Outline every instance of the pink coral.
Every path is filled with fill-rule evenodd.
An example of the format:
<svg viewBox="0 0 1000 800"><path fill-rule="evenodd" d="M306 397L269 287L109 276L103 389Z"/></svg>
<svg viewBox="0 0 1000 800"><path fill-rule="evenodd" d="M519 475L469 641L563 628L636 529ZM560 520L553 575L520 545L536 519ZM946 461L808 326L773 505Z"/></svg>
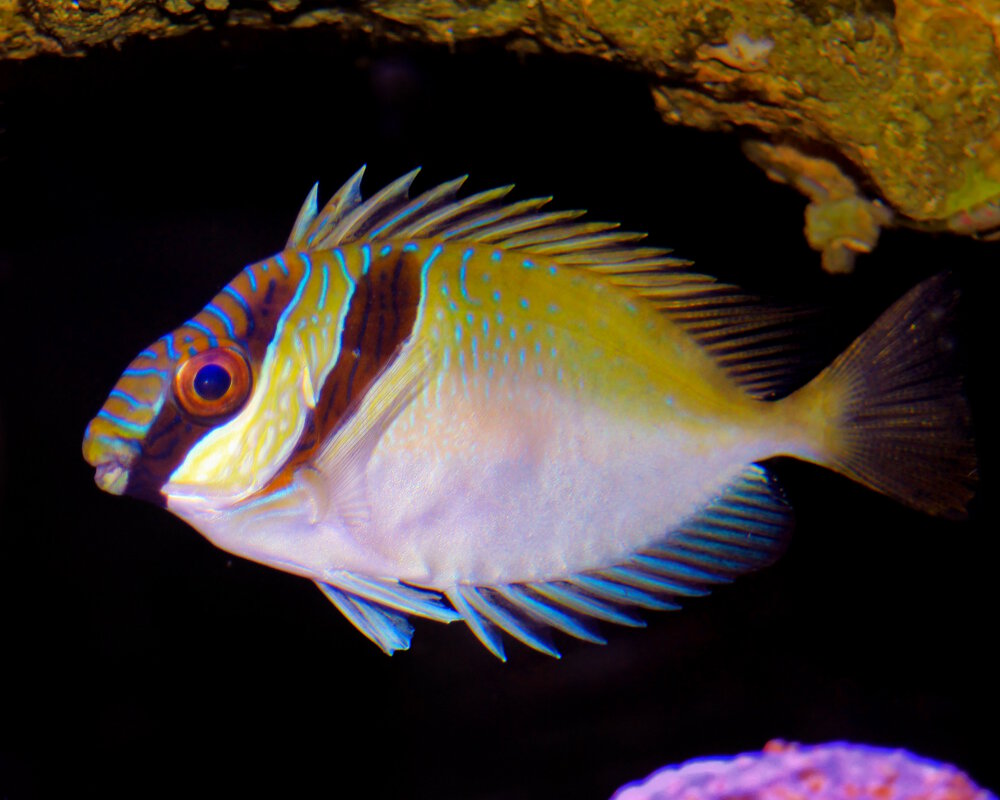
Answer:
<svg viewBox="0 0 1000 800"><path fill-rule="evenodd" d="M837 742L813 746L803 746L775 740L767 744L762 752L741 754L735 757L698 759L662 769L643 780L624 787L615 794L613 800L997 800L993 794L976 786L966 775L954 767L919 757L905 751Z"/></svg>

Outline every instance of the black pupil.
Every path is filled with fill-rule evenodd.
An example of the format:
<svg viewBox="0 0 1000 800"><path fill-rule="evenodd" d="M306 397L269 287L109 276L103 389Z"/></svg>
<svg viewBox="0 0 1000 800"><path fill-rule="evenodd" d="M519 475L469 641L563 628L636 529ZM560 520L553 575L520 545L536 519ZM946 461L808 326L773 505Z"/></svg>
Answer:
<svg viewBox="0 0 1000 800"><path fill-rule="evenodd" d="M230 374L225 368L217 364L208 364L199 369L194 380L194 390L203 400L212 401L222 398L230 388L232 381Z"/></svg>

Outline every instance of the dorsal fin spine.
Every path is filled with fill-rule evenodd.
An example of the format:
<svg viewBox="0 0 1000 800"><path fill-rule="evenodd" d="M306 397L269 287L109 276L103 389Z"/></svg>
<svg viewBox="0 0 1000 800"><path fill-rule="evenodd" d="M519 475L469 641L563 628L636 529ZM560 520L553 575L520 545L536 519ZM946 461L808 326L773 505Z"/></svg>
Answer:
<svg viewBox="0 0 1000 800"><path fill-rule="evenodd" d="M690 262L670 256L669 250L637 244L646 234L618 230L617 224L599 221L576 222L585 212L578 210L539 212L553 198L537 197L510 203L502 202L513 186L498 187L461 199L455 198L466 176L441 184L410 200L408 191L419 170L410 171L363 202L360 194L361 168L316 215L314 199L307 198L289 240L306 249L325 249L381 237L437 239L443 241L479 243L549 259L555 264L587 270L602 275L606 281L659 310L701 344L731 378L751 394L764 398L787 387L795 358L782 358L796 314L772 310L736 287L687 270Z"/></svg>

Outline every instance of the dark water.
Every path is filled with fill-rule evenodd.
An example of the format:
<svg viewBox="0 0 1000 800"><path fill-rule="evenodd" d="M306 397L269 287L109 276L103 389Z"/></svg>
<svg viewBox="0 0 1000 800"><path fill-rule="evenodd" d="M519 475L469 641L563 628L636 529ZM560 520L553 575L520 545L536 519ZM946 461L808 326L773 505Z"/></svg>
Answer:
<svg viewBox="0 0 1000 800"><path fill-rule="evenodd" d="M995 666L997 521L994 403L985 386L995 373L994 280L999 246L894 231L847 279L824 276L801 238L802 200L743 161L734 138L663 127L640 80L605 66L537 57L523 63L499 49L459 53L398 51L308 33L279 39L210 36L103 52L85 60L4 64L0 176L6 201L0 246L0 316L4 339L0 402L0 495L0 797L237 794L343 796L367 786L367 797L508 798L599 798L661 765L697 756L757 749L773 737L813 742L841 739L906 748L962 766L986 786L1000 787L994 732L999 708ZM326 195L366 160L368 192L421 163L420 187L469 171L471 191L515 181L521 198L538 192L651 233L712 274L836 313L819 348L828 359L909 286L943 268L955 269L966 291L964 328L985 478L970 523L926 519L818 469L786 461L776 465L798 512L798 533L781 563L672 614L649 614L647 630L606 629L606 648L560 639L564 659L556 662L512 643L508 665L497 663L463 627L418 622L412 650L388 659L350 626L309 583L226 555L160 509L100 493L78 451L83 430L125 364L144 346L194 313L245 264L278 249L311 182L320 179Z"/></svg>

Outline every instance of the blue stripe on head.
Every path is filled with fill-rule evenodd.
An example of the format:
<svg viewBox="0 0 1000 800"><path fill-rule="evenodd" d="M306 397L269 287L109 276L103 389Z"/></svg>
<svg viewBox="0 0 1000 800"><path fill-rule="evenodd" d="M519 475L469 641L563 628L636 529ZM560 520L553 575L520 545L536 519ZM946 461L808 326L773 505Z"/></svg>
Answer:
<svg viewBox="0 0 1000 800"><path fill-rule="evenodd" d="M179 355L175 348L173 340L173 333L168 333L159 339L165 344L168 357L174 360L179 359Z"/></svg>
<svg viewBox="0 0 1000 800"><path fill-rule="evenodd" d="M206 312L214 315L222 322L230 339L236 339L236 334L232 321L228 315L221 309L213 303L209 303L205 308Z"/></svg>
<svg viewBox="0 0 1000 800"><path fill-rule="evenodd" d="M243 311L247 321L247 335L249 336L254 331L255 325L253 314L251 309L245 298L236 290L231 286L226 286L222 291L239 305Z"/></svg>
<svg viewBox="0 0 1000 800"><path fill-rule="evenodd" d="M170 371L153 368L146 368L142 369L128 368L122 373L123 377L135 377L139 378L144 377L148 377L154 375L158 376L165 380L169 379L170 375Z"/></svg>
<svg viewBox="0 0 1000 800"><path fill-rule="evenodd" d="M145 436L149 430L150 424L139 424L121 417L110 412L105 409L101 409L96 416L108 420L117 427L126 432L141 437Z"/></svg>
<svg viewBox="0 0 1000 800"><path fill-rule="evenodd" d="M246 274L247 274L251 289L252 293L257 291L257 283L255 274L252 266L248 266L245 270ZM263 266L266 272L266 265Z"/></svg>
<svg viewBox="0 0 1000 800"><path fill-rule="evenodd" d="M204 325L194 320L190 320L186 324L206 336L211 347L218 347L218 340L215 334L208 328Z"/></svg>
<svg viewBox="0 0 1000 800"><path fill-rule="evenodd" d="M116 398L124 401L134 407L149 407L149 404L142 401L130 394L120 389L114 389L108 394L109 398Z"/></svg>
<svg viewBox="0 0 1000 800"><path fill-rule="evenodd" d="M312 273L312 263L305 253L298 254L302 261L304 266L304 271L298 282L295 292L284 310L276 326L269 349L274 346L276 342L282 338L285 327L301 300Z"/></svg>

